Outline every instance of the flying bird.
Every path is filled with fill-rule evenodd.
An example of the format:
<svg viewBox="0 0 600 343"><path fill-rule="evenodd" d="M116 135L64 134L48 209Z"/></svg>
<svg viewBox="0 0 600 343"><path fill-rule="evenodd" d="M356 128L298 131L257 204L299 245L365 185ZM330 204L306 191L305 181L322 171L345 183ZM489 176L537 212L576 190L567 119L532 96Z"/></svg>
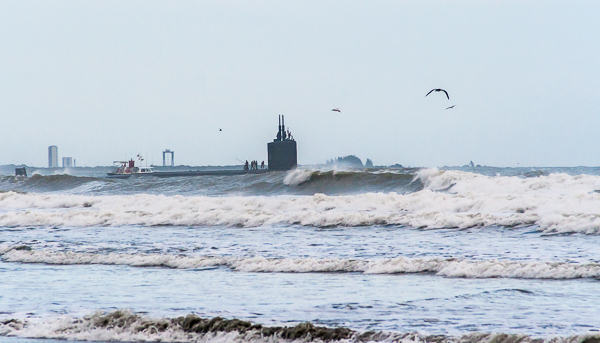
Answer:
<svg viewBox="0 0 600 343"><path fill-rule="evenodd" d="M447 107L446 110L448 109L452 109L457 105L454 105Z"/></svg>
<svg viewBox="0 0 600 343"><path fill-rule="evenodd" d="M433 89L427 93L426 96L427 96L431 93L435 91L436 92L444 92L446 95L449 101L449 96L447 92L443 89Z"/></svg>
<svg viewBox="0 0 600 343"><path fill-rule="evenodd" d="M339 108L335 108L331 110L333 111L340 112L341 114L341 110Z"/></svg>
<svg viewBox="0 0 600 343"><path fill-rule="evenodd" d="M219 129L219 131L222 131L222 129Z"/></svg>

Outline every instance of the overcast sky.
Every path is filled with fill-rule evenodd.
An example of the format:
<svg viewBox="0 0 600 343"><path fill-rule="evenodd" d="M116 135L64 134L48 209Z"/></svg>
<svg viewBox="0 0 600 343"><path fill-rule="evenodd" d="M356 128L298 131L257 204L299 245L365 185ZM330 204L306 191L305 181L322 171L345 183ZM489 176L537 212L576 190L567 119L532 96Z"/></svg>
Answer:
<svg viewBox="0 0 600 343"><path fill-rule="evenodd" d="M285 114L286 121L298 143L299 164L316 164L337 156L352 154L380 165L397 163L413 166L463 165L469 162L497 166L600 166L600 1L218 1L0 1L0 164L47 166L47 146L58 145L59 157L72 156L83 166L105 165L143 153L150 163L162 163L162 149L174 149L176 164L203 165L237 164L236 158L266 160L266 143L276 136L278 114ZM434 87L448 90L450 101L441 93L425 94ZM341 113L330 111L339 106Z"/></svg>

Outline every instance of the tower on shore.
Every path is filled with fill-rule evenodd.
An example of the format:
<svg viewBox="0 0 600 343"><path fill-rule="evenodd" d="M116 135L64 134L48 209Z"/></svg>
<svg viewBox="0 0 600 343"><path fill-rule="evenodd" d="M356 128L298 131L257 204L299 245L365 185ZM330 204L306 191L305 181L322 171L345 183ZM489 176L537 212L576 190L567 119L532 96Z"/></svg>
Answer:
<svg viewBox="0 0 600 343"><path fill-rule="evenodd" d="M58 167L58 157L57 146L52 145L54 146L48 146L48 167L50 168L54 168Z"/></svg>
<svg viewBox="0 0 600 343"><path fill-rule="evenodd" d="M280 114L279 119L279 130L276 137L273 141L268 143L268 170L289 170L295 168L297 165L297 145L290 131L285 131L284 116Z"/></svg>
<svg viewBox="0 0 600 343"><path fill-rule="evenodd" d="M74 161L72 157L64 157L63 156L62 161L63 168L70 168L74 166L73 164L73 160Z"/></svg>
<svg viewBox="0 0 600 343"><path fill-rule="evenodd" d="M163 166L167 166L166 155L169 155L170 153L170 165L172 166L176 165L174 163L174 151L169 150L171 149L165 149L167 150L163 151Z"/></svg>

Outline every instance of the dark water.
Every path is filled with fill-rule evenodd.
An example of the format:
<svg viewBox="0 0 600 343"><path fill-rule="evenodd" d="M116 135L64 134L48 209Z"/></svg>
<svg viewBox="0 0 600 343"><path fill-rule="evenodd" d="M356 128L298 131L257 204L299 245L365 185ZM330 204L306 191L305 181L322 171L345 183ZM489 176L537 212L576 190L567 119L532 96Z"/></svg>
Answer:
<svg viewBox="0 0 600 343"><path fill-rule="evenodd" d="M52 170L44 169L37 170L29 178L20 179L10 176L12 170L0 170L8 175L0 177L0 191L39 192L65 192L71 194L121 195L126 194L147 194L216 196L237 195L243 196L306 195L321 193L328 195L350 195L371 192L386 192L409 193L423 190L423 185L417 174L420 168L390 169L371 169L363 171L305 169L298 171L295 176L285 172L275 172L257 175L223 176L207 176L164 178L149 177L122 179L108 179L105 174L113 169L106 167L80 169L56 170L56 174L51 174ZM453 170L493 177L535 178L552 174L600 176L600 167L531 168L463 167L446 167L441 170ZM200 167L190 167L195 170Z"/></svg>

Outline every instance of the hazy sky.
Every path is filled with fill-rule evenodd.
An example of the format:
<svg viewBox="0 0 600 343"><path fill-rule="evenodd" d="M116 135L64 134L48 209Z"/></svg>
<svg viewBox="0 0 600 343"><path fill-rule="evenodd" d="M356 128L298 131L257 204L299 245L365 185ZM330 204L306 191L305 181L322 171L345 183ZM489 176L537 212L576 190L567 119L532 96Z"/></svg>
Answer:
<svg viewBox="0 0 600 343"><path fill-rule="evenodd" d="M174 149L177 164L204 165L237 164L236 158L266 160L266 143L276 136L278 114L283 114L298 144L299 164L319 163L336 156L354 154L363 159L371 158L376 165L399 163L412 166L462 165L470 162L498 166L600 166L600 2L594 1L221 1L28 1L0 1L0 164L47 166L47 146L58 145L59 157L72 156L82 165L105 165L143 153L150 163L162 163L162 149ZM450 94L450 101L440 92L424 97L431 88L445 88ZM342 113L330 111L338 106Z"/></svg>

